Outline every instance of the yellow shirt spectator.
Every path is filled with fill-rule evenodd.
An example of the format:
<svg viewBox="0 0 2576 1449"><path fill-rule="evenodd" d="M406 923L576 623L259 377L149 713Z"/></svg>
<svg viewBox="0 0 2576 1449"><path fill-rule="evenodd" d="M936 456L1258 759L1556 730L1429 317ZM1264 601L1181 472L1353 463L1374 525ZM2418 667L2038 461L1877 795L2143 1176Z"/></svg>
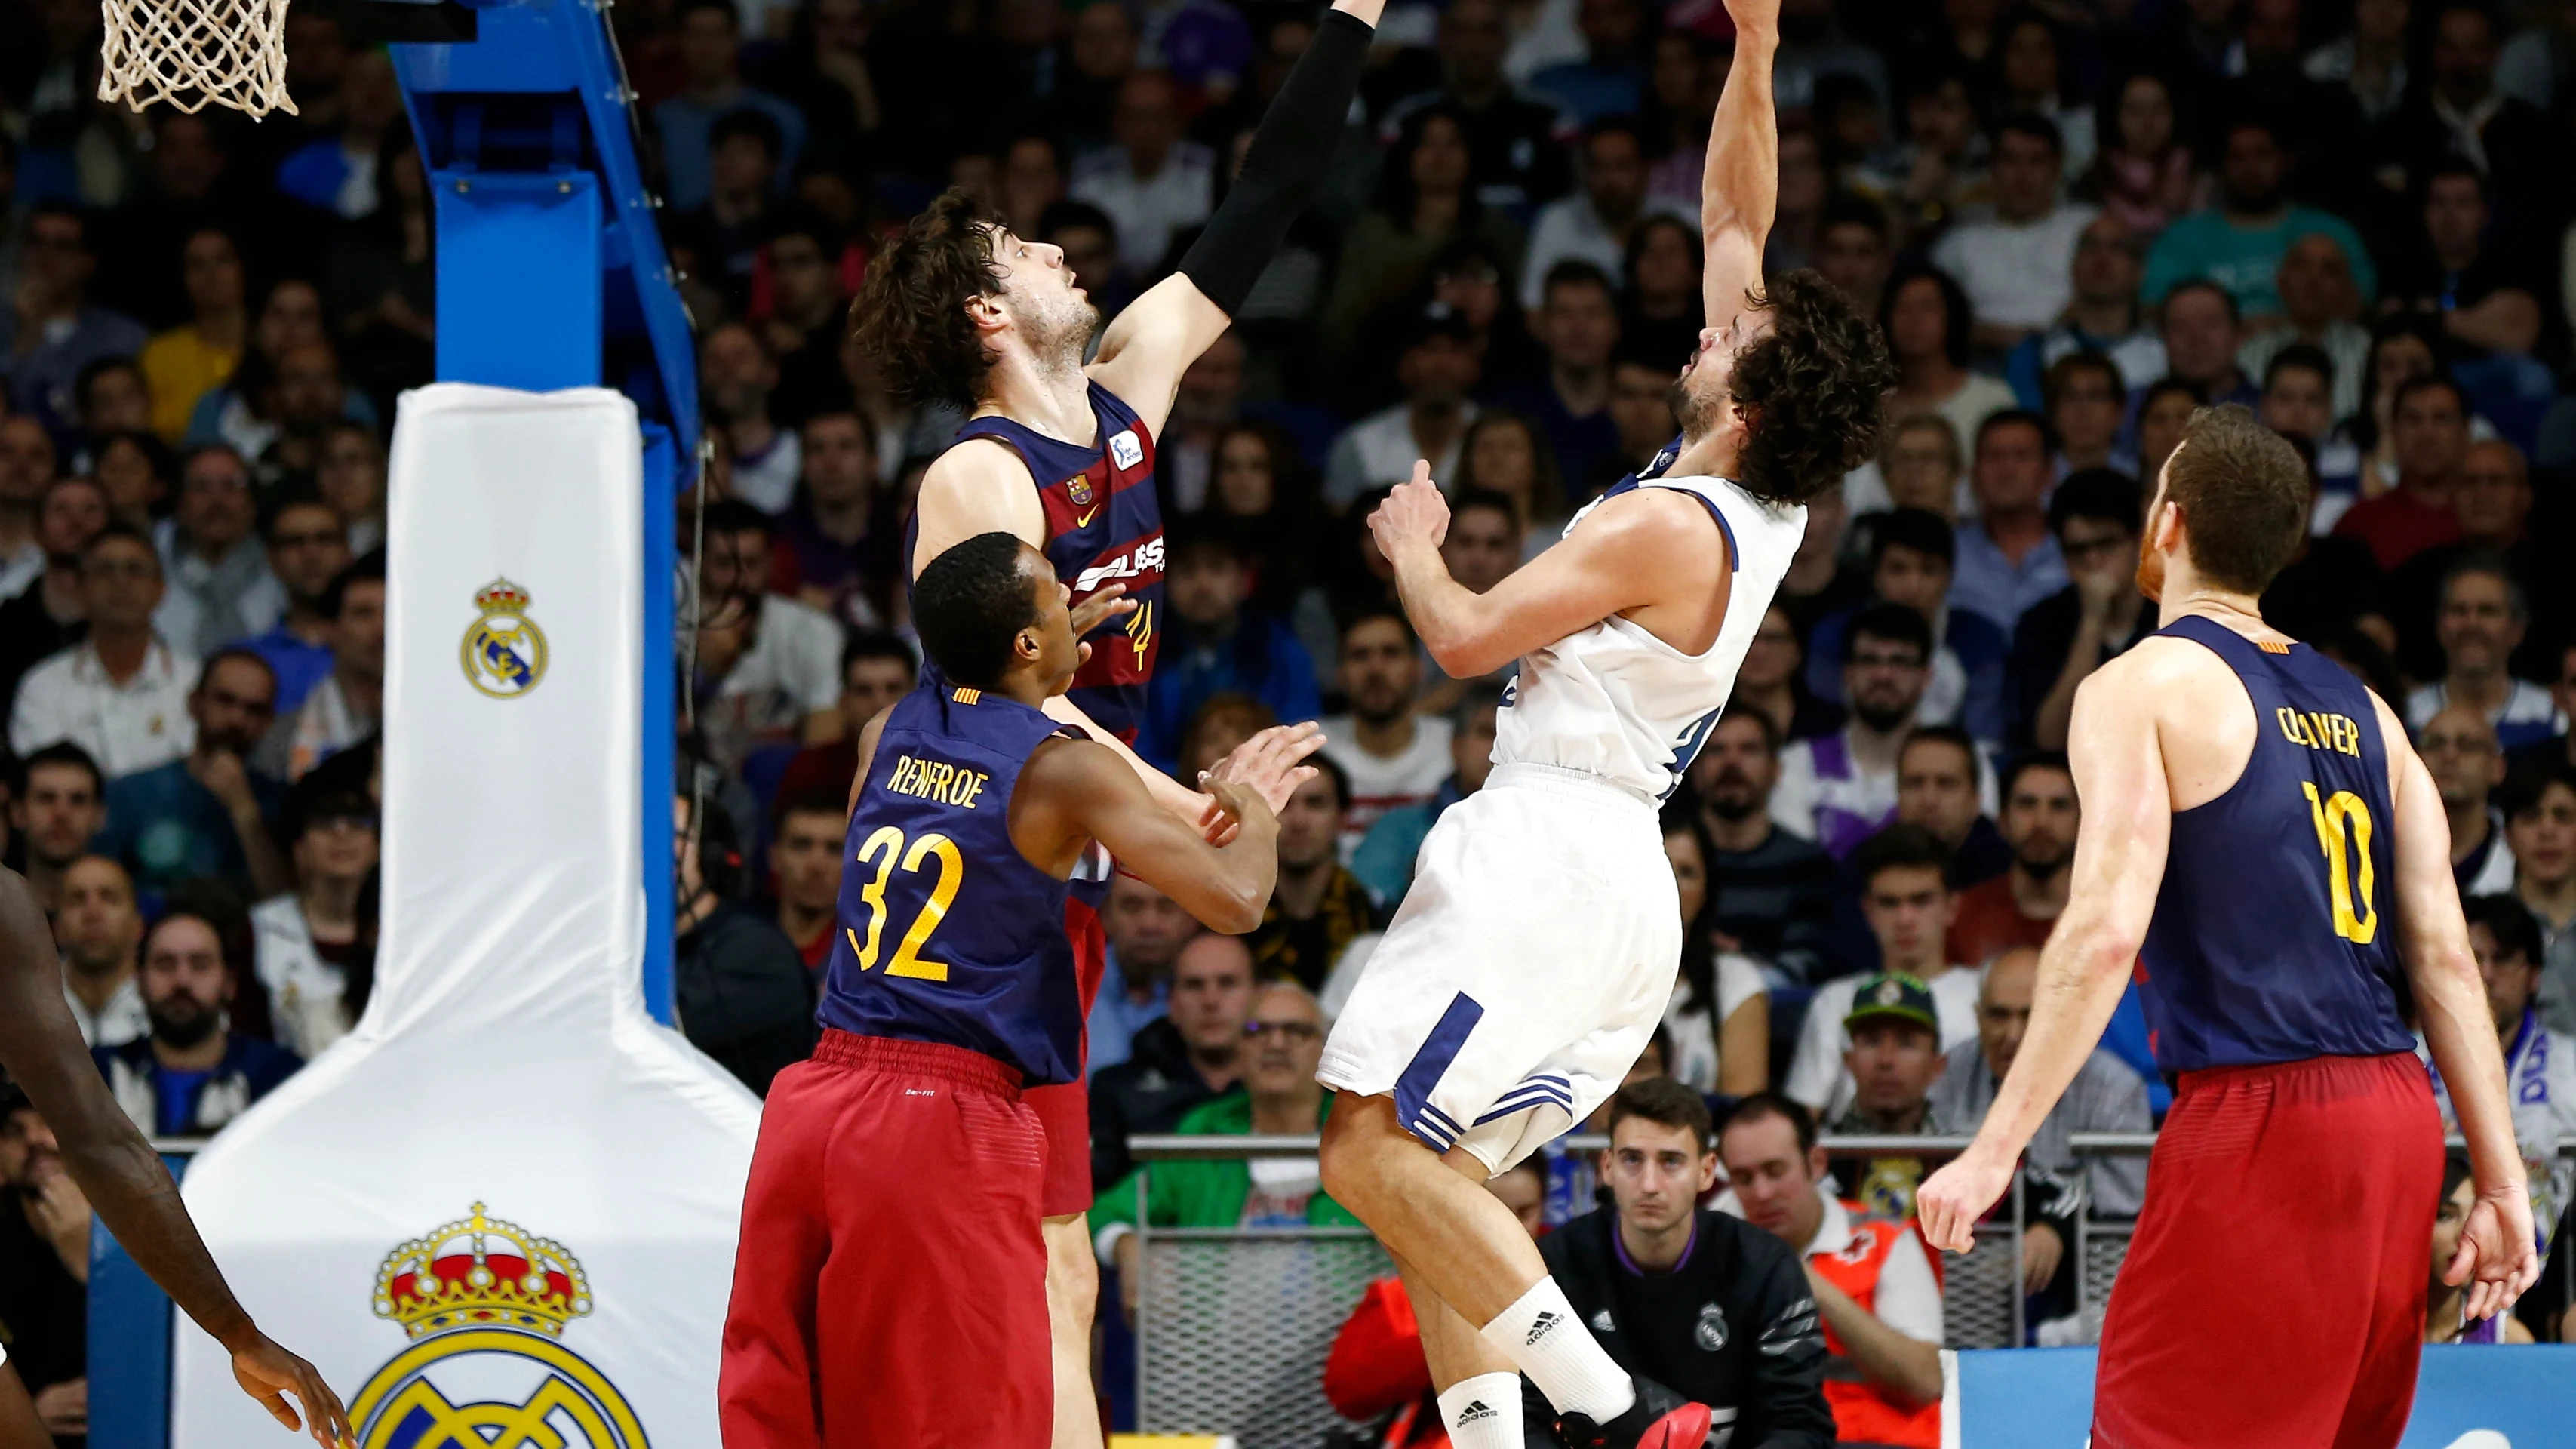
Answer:
<svg viewBox="0 0 2576 1449"><path fill-rule="evenodd" d="M240 360L240 351L219 348L207 342L192 322L161 332L150 339L138 360L152 400L152 427L164 440L176 445L186 430L192 410L203 394L227 382Z"/></svg>

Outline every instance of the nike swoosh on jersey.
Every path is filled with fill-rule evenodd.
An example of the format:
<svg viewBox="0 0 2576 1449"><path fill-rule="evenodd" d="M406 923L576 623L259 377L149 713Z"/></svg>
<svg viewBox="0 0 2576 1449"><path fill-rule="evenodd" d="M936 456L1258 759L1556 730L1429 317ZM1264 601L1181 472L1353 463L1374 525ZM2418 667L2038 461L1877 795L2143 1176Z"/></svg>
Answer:
<svg viewBox="0 0 2576 1449"><path fill-rule="evenodd" d="M1077 515L1075 521L1076 528L1087 527L1100 510L1096 507L1091 510Z"/></svg>

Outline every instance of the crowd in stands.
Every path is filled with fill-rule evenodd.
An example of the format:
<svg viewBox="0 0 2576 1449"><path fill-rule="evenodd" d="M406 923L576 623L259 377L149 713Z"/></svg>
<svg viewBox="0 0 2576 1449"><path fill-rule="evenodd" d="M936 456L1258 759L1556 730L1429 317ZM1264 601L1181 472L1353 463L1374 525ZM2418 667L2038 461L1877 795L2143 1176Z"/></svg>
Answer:
<svg viewBox="0 0 2576 1449"><path fill-rule="evenodd" d="M1881 327L1900 372L1877 456L1828 492L1665 828L1688 926L1666 1030L1641 1067L1732 1109L1722 1129L1648 1101L1634 1130L1696 1136L1733 1208L1819 1262L1906 1215L1921 1161L1825 1162L1816 1135L1972 1130L2028 1020L2034 951L2063 907L2081 804L2064 759L2076 686L2157 626L2132 577L2142 506L2194 407L2243 403L2313 462L2311 537L2262 601L2267 619L2360 675L2400 712L2439 785L2555 1262L2518 1321L2543 1340L2564 1332L2576 1084L2576 369L2576 0L1784 0L1779 208L1766 265L1815 268ZM136 1123L173 1136L209 1133L352 1026L372 983L384 645L385 444L397 394L432 378L436 271L427 179L388 59L315 7L284 20L294 115L134 113L97 101L98 15L69 0L0 0L0 719L6 719L5 854L53 916L74 1014ZM1103 1261L1119 1262L1129 1132L1310 1131L1318 1038L1404 893L1430 823L1484 782L1502 678L1449 679L1417 644L1362 519L1419 456L1452 499L1451 571L1490 589L1674 432L1664 393L1700 328L1697 186L1731 22L1708 0L1395 0L1328 184L1221 339L1185 376L1159 446L1170 599L1140 753L1185 779L1269 722L1320 718L1324 767L1284 812L1277 895L1250 936L1212 939L1152 890L1122 879L1106 916L1113 963L1089 1030ZM844 336L847 303L883 237L944 187L962 186L1065 259L1110 312L1167 273L1228 186L1253 124L1314 31L1314 6L1266 0L643 0L611 11L697 343L709 438L680 703L678 1014L683 1031L756 1090L810 1047L857 729L914 678L900 545L913 488L959 418L899 401ZM74 1198L42 1123L13 1102L0 1135L0 1322L51 1423L79 1424L78 1283ZM2034 1149L2028 1289L2063 1314L2071 1215L2135 1213L2138 1175L2067 1152L2067 1132L2147 1127L2168 1102L2133 996ZM1305 1162L1155 1172L1147 1210L1190 1222L1339 1222ZM1551 1156L1519 1191L1556 1231L1623 1187L1619 1163ZM1921 1365L1835 1312L1826 1316L1900 1398ZM1882 1314L1900 1339L1937 1340L1940 1317L1889 1286Z"/></svg>

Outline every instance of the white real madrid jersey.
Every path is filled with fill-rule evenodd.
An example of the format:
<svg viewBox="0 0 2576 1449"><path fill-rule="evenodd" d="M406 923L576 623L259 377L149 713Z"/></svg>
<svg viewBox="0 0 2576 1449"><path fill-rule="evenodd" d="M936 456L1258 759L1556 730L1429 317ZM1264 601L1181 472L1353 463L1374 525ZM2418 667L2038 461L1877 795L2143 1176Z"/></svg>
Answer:
<svg viewBox="0 0 2576 1449"><path fill-rule="evenodd" d="M1724 533L1732 581L1724 620L1713 644L1699 655L1685 655L1630 619L1615 615L1524 657L1498 718L1495 763L1532 763L1582 772L1659 801L1672 794L1728 701L1740 664L1804 535L1805 507L1762 503L1730 480L1695 475L1624 482L1579 512L1566 528L1569 535L1599 503L1635 487L1667 488L1691 494L1709 508Z"/></svg>

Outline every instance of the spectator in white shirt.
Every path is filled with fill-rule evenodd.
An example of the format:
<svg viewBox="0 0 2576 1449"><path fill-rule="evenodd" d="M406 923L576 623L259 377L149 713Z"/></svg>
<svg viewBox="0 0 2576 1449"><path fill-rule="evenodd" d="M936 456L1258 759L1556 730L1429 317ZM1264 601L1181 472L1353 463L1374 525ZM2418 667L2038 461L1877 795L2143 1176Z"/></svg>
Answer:
<svg viewBox="0 0 2576 1449"><path fill-rule="evenodd" d="M2506 665L2531 623L2526 598L2504 561L2492 555L2470 555L2452 566L2442 582L2435 632L2447 666L2443 678L2416 688L2406 699L2409 727L2419 729L2445 709L2461 706L2480 711L2495 728L2500 744L2507 752L2567 732L2568 724L2547 688L2509 675Z"/></svg>
<svg viewBox="0 0 2576 1449"><path fill-rule="evenodd" d="M351 563L332 581L320 609L329 619L333 669L310 693L295 713L279 718L254 751L251 763L256 771L291 783L331 756L377 732L381 715L385 657L385 556L378 550Z"/></svg>
<svg viewBox="0 0 2576 1449"><path fill-rule="evenodd" d="M183 756L193 744L193 727L185 703L199 673L196 656L169 646L155 635L152 620L164 592L161 559L145 536L121 524L110 524L92 539L81 557L81 586L89 639L44 660L21 680L11 713L8 743L22 757L63 739L80 745L110 778L153 768Z"/></svg>
<svg viewBox="0 0 2576 1449"><path fill-rule="evenodd" d="M1338 684L1350 712L1323 719L1324 754L1341 766L1351 784L1339 842L1339 854L1346 860L1376 820L1390 810L1430 799L1450 774L1452 723L1444 717L1418 715L1414 708L1422 677L1421 651L1411 626L1396 612L1372 612L1355 616L1344 625L1339 644Z"/></svg>
<svg viewBox="0 0 2576 1449"><path fill-rule="evenodd" d="M1685 215L1679 201L1647 195L1647 164L1642 133L1631 117L1608 117L1586 127L1581 150L1581 185L1578 191L1539 208L1522 271L1522 305L1533 312L1542 305L1549 272L1558 263L1571 260L1593 263L1616 285L1621 282L1629 233L1647 214Z"/></svg>
<svg viewBox="0 0 2576 1449"><path fill-rule="evenodd" d="M130 879L119 864L101 855L77 858L64 873L54 926L64 968L66 1000L88 1046L114 1048L147 1035L150 1023L136 980L137 953L145 931Z"/></svg>
<svg viewBox="0 0 2576 1449"><path fill-rule="evenodd" d="M262 902L249 913L254 935L254 971L267 995L278 1042L308 1060L354 1028L373 977L373 912L361 903L380 851L375 802L355 791L314 791L309 784L295 803L292 847L297 889Z"/></svg>
<svg viewBox="0 0 2576 1449"><path fill-rule="evenodd" d="M794 430L777 426L771 414L771 399L780 382L778 364L757 332L742 322L724 322L709 332L700 344L701 393L708 406L723 415L732 447L733 494L772 515L782 512L792 499L802 466L799 438Z"/></svg>
<svg viewBox="0 0 2576 1449"><path fill-rule="evenodd" d="M807 603L768 592L772 569L771 524L764 514L737 499L706 508L704 553L699 574L702 597L697 649L699 713L711 751L728 770L738 770L746 753L760 745L823 740L839 729L841 627L831 616Z"/></svg>
<svg viewBox="0 0 2576 1449"><path fill-rule="evenodd" d="M2324 233L2310 233L2293 241L2283 254L2275 276L2288 325L2255 333L2240 345L2237 362L2246 376L2265 377L2272 359L2287 347L2304 344L2318 348L2330 362L2331 422L2349 418L2360 410L2371 344L2371 331L2356 320L2362 301L2350 260L2338 239Z"/></svg>
<svg viewBox="0 0 2576 1449"><path fill-rule="evenodd" d="M157 535L169 586L154 619L159 633L177 647L201 657L226 644L263 634L286 613L287 596L272 572L255 527L257 515L249 466L229 444L209 443L191 449L182 462L180 487L173 518Z"/></svg>
<svg viewBox="0 0 2576 1449"><path fill-rule="evenodd" d="M1326 503L1341 510L1365 492L1409 479L1416 459L1429 459L1434 478L1454 478L1461 442L1479 412L1468 396L1480 378L1481 361L1474 333L1462 315L1445 303L1433 302L1418 317L1397 364L1397 379L1406 391L1405 400L1366 417L1340 434L1328 458L1324 492Z"/></svg>
<svg viewBox="0 0 2576 1449"><path fill-rule="evenodd" d="M1862 912L1878 944L1884 972L1910 975L1929 988L1939 1022L1939 1049L1944 1052L1976 1039L1979 970L1947 960L1946 935L1958 908L1948 877L1952 862L1950 850L1927 827L1900 823L1886 828L1861 846L1854 859ZM1845 1025L1861 983L1875 978L1855 975L1824 982L1810 1004L1782 1091L1831 1121L1842 1116L1855 1100L1855 1086L1846 1058L1853 1040Z"/></svg>
<svg viewBox="0 0 2576 1449"><path fill-rule="evenodd" d="M37 506L56 475L59 460L51 438L40 421L31 416L0 416L0 596L15 596L43 572L47 558L37 536Z"/></svg>
<svg viewBox="0 0 2576 1449"><path fill-rule="evenodd" d="M1934 264L1957 279L1970 299L1974 315L1973 338L1980 349L1996 353L2057 322L2072 297L2072 269L2078 238L2098 213L2092 206L2060 203L2063 143L2055 124L2040 115L2018 114L2006 117L1999 128L1992 161L1993 216L1951 227L1931 251Z"/></svg>
<svg viewBox="0 0 2576 1449"><path fill-rule="evenodd" d="M2490 803L2490 795L2506 776L2506 764L2493 727L2481 712L2462 704L2442 709L2415 729L2415 744L2445 806L2456 887L2462 899L2511 891L2515 874L2515 859L2504 838L2503 814Z"/></svg>
<svg viewBox="0 0 2576 1449"><path fill-rule="evenodd" d="M1115 145L1084 157L1076 164L1068 194L1103 210L1116 224L1120 266L1133 281L1150 275L1164 257L1174 233L1207 221L1213 208L1215 159L1208 147L1185 139L1177 89L1170 74L1158 71L1136 71L1124 78L1110 121Z"/></svg>
<svg viewBox="0 0 2576 1449"><path fill-rule="evenodd" d="M9 824L20 843L20 867L34 897L49 911L55 908L65 873L107 824L104 783L98 767L86 751L66 740L35 751L19 763L10 782Z"/></svg>
<svg viewBox="0 0 2576 1449"><path fill-rule="evenodd" d="M1819 845L1840 860L1895 817L1898 767L1905 736L1914 723L1932 675L1933 641L1923 614L1905 605L1881 602L1864 608L1851 618L1842 642L1842 688L1851 716L1843 728L1827 735L1791 741L1780 750L1780 775L1770 797L1770 816L1783 830Z"/></svg>

